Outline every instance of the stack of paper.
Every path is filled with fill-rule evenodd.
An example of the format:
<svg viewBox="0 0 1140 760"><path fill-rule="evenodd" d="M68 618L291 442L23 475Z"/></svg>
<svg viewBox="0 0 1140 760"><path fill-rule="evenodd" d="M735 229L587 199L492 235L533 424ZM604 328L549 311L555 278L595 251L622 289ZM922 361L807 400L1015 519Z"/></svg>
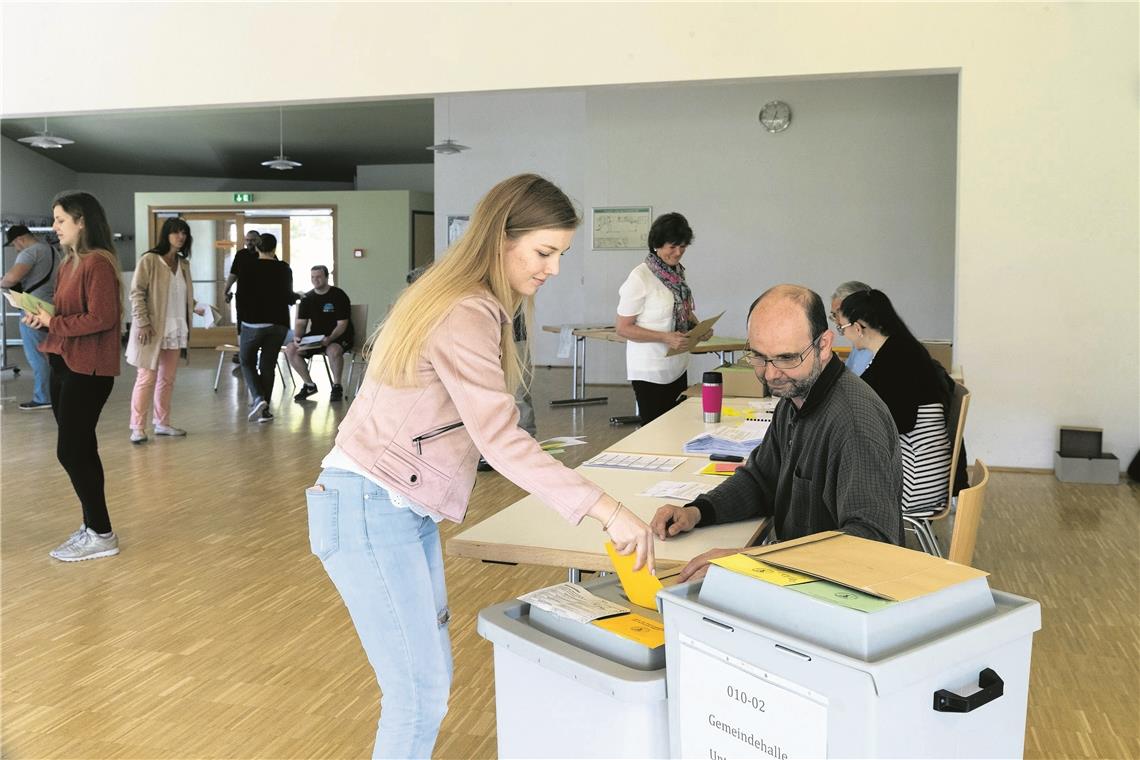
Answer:
<svg viewBox="0 0 1140 760"><path fill-rule="evenodd" d="M602 467L620 469L658 471L672 471L687 460L683 457L674 457L603 452L584 462L584 466Z"/></svg>
<svg viewBox="0 0 1140 760"><path fill-rule="evenodd" d="M629 612L628 608L613 603L595 595L583 587L572 583L565 583L533 591L518 597L520 600L564 618L585 623L604 617Z"/></svg>
<svg viewBox="0 0 1140 760"><path fill-rule="evenodd" d="M710 431L699 434L685 443L683 449L685 453L731 455L746 457L762 442L771 421L749 421L736 426L719 426Z"/></svg>

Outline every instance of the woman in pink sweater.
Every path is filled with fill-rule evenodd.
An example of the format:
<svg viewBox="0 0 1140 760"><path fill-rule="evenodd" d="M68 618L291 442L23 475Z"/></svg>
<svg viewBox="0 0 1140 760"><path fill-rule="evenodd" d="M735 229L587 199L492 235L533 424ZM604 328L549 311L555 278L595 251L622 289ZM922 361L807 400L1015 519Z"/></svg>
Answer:
<svg viewBox="0 0 1140 760"><path fill-rule="evenodd" d="M537 496L575 525L586 516L596 520L620 553L636 552L636 566L653 565L652 536L647 525L596 485L543 452L533 437L521 429L513 395L530 365L526 343L520 355L513 338L512 320L520 311L531 321L534 295L557 271L581 220L561 189L539 176L526 173L500 182L478 203L466 233L400 297L376 334L364 385L346 415L316 485L307 492L311 546L341 594L384 694L373 757L428 758L447 708L452 666L448 625L449 615L438 527L439 520L463 521L480 454L501 474Z"/></svg>
<svg viewBox="0 0 1140 760"><path fill-rule="evenodd" d="M57 457L69 476L82 506L83 525L50 554L57 560L71 562L117 555L118 539L112 529L105 498L104 479L95 428L119 370L119 337L121 325L120 270L105 212L97 199L85 192L71 191L59 194L53 201L53 227L65 253L54 296L54 316L42 311L23 317L30 327L49 331L39 349L48 356L52 371L50 388L53 411L58 425Z"/></svg>

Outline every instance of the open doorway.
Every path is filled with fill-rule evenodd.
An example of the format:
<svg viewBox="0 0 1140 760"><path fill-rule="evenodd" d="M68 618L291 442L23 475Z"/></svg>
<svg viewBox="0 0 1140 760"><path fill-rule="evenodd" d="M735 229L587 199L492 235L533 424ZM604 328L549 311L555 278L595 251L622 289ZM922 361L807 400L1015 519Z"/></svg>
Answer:
<svg viewBox="0 0 1140 760"><path fill-rule="evenodd" d="M302 294L311 288L310 273L312 266L322 264L329 267L335 282L335 208L252 208L244 207L192 208L150 207L150 245L154 245L164 220L174 215L186 220L194 240L190 264L195 300L215 307L220 315L215 323L210 317L194 317L190 338L192 346L211 346L236 340L236 311L233 302L227 305L224 298L225 284L237 251L244 246L244 237L248 230L274 234L278 240L277 256L292 267L294 290Z"/></svg>

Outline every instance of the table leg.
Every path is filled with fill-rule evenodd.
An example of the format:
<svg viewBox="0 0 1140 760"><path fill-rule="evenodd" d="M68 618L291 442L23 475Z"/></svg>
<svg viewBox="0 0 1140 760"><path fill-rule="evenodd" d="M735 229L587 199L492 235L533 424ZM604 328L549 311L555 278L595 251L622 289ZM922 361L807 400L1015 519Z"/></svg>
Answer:
<svg viewBox="0 0 1140 760"><path fill-rule="evenodd" d="M574 568L569 568L568 571L568 582L573 583L580 583L581 579L581 570Z"/></svg>
<svg viewBox="0 0 1140 760"><path fill-rule="evenodd" d="M572 393L570 398L550 401L550 406L554 407L608 403L608 397L585 397L585 336L575 336L574 356L572 366Z"/></svg>

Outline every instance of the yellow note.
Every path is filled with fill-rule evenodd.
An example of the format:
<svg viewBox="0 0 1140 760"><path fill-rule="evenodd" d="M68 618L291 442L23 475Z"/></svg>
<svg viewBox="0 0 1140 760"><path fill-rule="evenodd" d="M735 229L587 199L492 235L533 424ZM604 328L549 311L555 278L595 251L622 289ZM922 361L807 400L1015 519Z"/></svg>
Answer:
<svg viewBox="0 0 1140 760"><path fill-rule="evenodd" d="M636 554L632 553L625 555L618 554L611 541L607 541L605 547L628 599L634 604L649 609L656 609L655 597L657 592L663 588L662 583L644 567L634 573L633 567L636 559Z"/></svg>
<svg viewBox="0 0 1140 760"><path fill-rule="evenodd" d="M710 562L731 571L777 585L784 586L817 581L818 579L813 577L775 567L759 561L743 554L737 554L714 559Z"/></svg>
<svg viewBox="0 0 1140 760"><path fill-rule="evenodd" d="M741 416L741 412L734 407L726 405L722 405L722 416L735 417Z"/></svg>
<svg viewBox="0 0 1140 760"><path fill-rule="evenodd" d="M665 635L663 623L635 613L631 613L594 621L593 625L649 648L656 648L665 644Z"/></svg>
<svg viewBox="0 0 1140 760"><path fill-rule="evenodd" d="M710 463L697 472L698 474L719 476L726 477L730 476L735 473L735 469L719 469L719 467L726 463L716 462L710 462Z"/></svg>

